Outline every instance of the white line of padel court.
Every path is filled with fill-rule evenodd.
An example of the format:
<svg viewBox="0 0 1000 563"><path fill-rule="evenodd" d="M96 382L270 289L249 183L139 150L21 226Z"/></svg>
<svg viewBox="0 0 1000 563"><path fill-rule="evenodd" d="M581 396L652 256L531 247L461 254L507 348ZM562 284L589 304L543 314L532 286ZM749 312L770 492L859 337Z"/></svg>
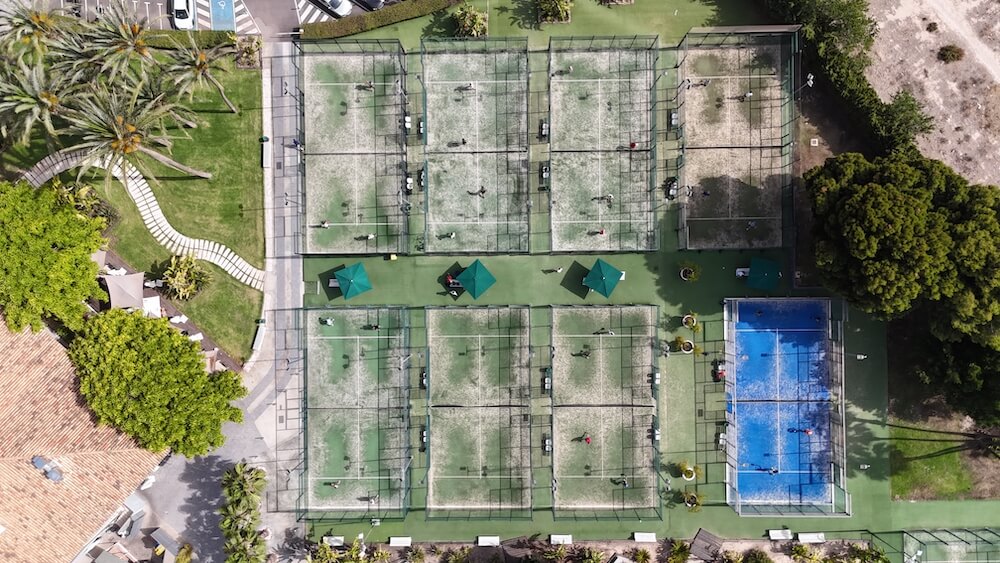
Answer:
<svg viewBox="0 0 1000 563"><path fill-rule="evenodd" d="M341 226L390 226L401 225L402 222L391 223L387 222L366 222L362 223L344 222L339 222L327 221L331 228Z"/></svg>
<svg viewBox="0 0 1000 563"><path fill-rule="evenodd" d="M501 479L508 478L508 475L498 474L493 474L493 471L510 471L504 468L497 469L489 469L486 477L479 475L434 475L431 479ZM522 478L526 476L527 472L517 472L512 476L515 478ZM513 490L527 489L531 486L526 485L525 487L514 487Z"/></svg>
<svg viewBox="0 0 1000 563"><path fill-rule="evenodd" d="M436 335L429 338L429 340L440 339L450 339L473 338L510 338L510 335L469 334L461 334L457 335ZM525 330L523 334L527 335L529 331Z"/></svg>
<svg viewBox="0 0 1000 563"><path fill-rule="evenodd" d="M765 328L761 327L755 328L745 328L737 327L735 332L754 333L763 333L772 332L776 333L791 332L802 332L806 333L813 332L827 332L823 326L813 328Z"/></svg>
<svg viewBox="0 0 1000 563"><path fill-rule="evenodd" d="M772 78L780 80L779 74L761 74L759 75L699 75L690 77L692 81L699 80L725 80L729 79L746 80L758 78Z"/></svg>
<svg viewBox="0 0 1000 563"><path fill-rule="evenodd" d="M356 87L361 86L367 86L367 81L361 81L357 82L306 82L305 86L352 86ZM372 84L376 86L383 86L394 85L396 82L373 82Z"/></svg>
<svg viewBox="0 0 1000 563"><path fill-rule="evenodd" d="M402 339L404 335L386 335L382 336L376 335L370 336L309 336L308 340L363 340L386 339Z"/></svg>
<svg viewBox="0 0 1000 563"><path fill-rule="evenodd" d="M720 217L688 217L685 222L708 221L723 221L746 220L765 220L780 219L780 216L738 216Z"/></svg>
<svg viewBox="0 0 1000 563"><path fill-rule="evenodd" d="M619 474L607 475L569 475L557 474L556 476L557 480L564 479L599 479L604 480L610 478L620 478L622 474L618 473ZM638 475L638 477L652 478L654 473L650 470L648 475Z"/></svg>
<svg viewBox="0 0 1000 563"><path fill-rule="evenodd" d="M553 77L550 81L554 83L567 82L577 83L575 82L589 83L616 82L635 83L637 82L647 84L652 81L642 78L631 79L627 78L589 78L569 79L565 78ZM655 76L655 72L651 72L650 75Z"/></svg>
<svg viewBox="0 0 1000 563"><path fill-rule="evenodd" d="M606 333L602 334L555 334L553 338L592 338L596 337L609 338L631 338L635 337L642 338L648 338L653 335L649 333L637 333L619 334L617 333L613 335Z"/></svg>
<svg viewBox="0 0 1000 563"><path fill-rule="evenodd" d="M429 86L432 85L467 85L471 83L474 87L479 84L522 84L524 80L475 80L471 81L467 80L451 81L441 81L437 80L431 81L430 80L423 83Z"/></svg>
<svg viewBox="0 0 1000 563"><path fill-rule="evenodd" d="M353 481L373 481L384 480L388 481L394 479L390 477L367 477L359 476L355 477L339 476L333 477L308 477L309 480L339 480L348 482Z"/></svg>
<svg viewBox="0 0 1000 563"><path fill-rule="evenodd" d="M598 222L605 224L620 224L643 223L643 220L613 219L594 219L590 220L552 220L552 224L594 224Z"/></svg>
<svg viewBox="0 0 1000 563"><path fill-rule="evenodd" d="M507 224L524 224L528 221L527 217L522 221L502 221L486 220L474 222L468 221L430 221L426 223L429 225L437 226L442 225L452 225L456 226L471 225Z"/></svg>

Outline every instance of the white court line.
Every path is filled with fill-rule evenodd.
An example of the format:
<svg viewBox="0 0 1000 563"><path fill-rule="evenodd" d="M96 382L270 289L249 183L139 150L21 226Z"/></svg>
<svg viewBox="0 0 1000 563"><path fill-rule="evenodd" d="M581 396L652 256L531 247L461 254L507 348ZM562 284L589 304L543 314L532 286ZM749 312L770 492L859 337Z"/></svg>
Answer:
<svg viewBox="0 0 1000 563"><path fill-rule="evenodd" d="M508 335L486 335L470 334L466 335L460 334L458 335L437 335L431 338L435 339L458 338L480 338L478 339L487 338L508 338Z"/></svg>
<svg viewBox="0 0 1000 563"><path fill-rule="evenodd" d="M367 81L363 82L346 82L348 83L340 82L306 82L305 85L309 86L313 85L320 86L363 86L367 84ZM396 83L382 82L373 82L373 85L386 86L390 85L394 85Z"/></svg>
<svg viewBox="0 0 1000 563"><path fill-rule="evenodd" d="M477 392L479 405L483 405L482 394L482 344L480 335L478 342L478 348L476 352L477 356ZM479 463L478 468L482 468L485 465L483 457L483 428L482 417L485 409L477 409L478 413L478 426L477 430L478 436L478 446L479 452L478 457Z"/></svg>
<svg viewBox="0 0 1000 563"><path fill-rule="evenodd" d="M791 328L773 329L751 328L736 328L736 332L755 332L759 333L768 332L773 332L777 333L786 332L825 332L824 328L803 328L795 329Z"/></svg>
<svg viewBox="0 0 1000 563"><path fill-rule="evenodd" d="M736 79L749 79L757 78L759 75L697 75L698 80L705 79L715 80ZM758 77L779 79L779 74L765 74ZM781 88L779 84L775 86L769 86L772 88Z"/></svg>
<svg viewBox="0 0 1000 563"><path fill-rule="evenodd" d="M727 217L690 217L686 219L687 222L698 221L722 221L745 220L765 220L780 219L780 216L731 216Z"/></svg>
<svg viewBox="0 0 1000 563"><path fill-rule="evenodd" d="M600 409L601 436L602 438L600 446L601 471L601 475L605 476L605 458L604 454L605 430L605 409ZM603 341L603 335L599 335L599 349L598 368L603 367L604 353L604 347L601 345ZM600 373L600 369L598 369L597 377L598 377L600 384L600 397L605 397L604 386L604 380Z"/></svg>
<svg viewBox="0 0 1000 563"><path fill-rule="evenodd" d="M474 99L475 147L479 149L480 131L480 107L477 90L474 88L472 92ZM476 183L482 187L482 171L479 162L480 159L478 151L474 155L474 164L476 172ZM481 207L483 198L478 196L476 199L476 222L479 223L480 216L482 211Z"/></svg>
<svg viewBox="0 0 1000 563"><path fill-rule="evenodd" d="M353 481L366 480L370 481L375 480L389 479L384 477L355 477L335 476L333 477L307 477L307 479L312 480L332 480Z"/></svg>
<svg viewBox="0 0 1000 563"><path fill-rule="evenodd" d="M383 338L402 339L403 335L368 336L363 336L360 335L356 336L311 336L307 338L310 340L345 340L354 339L358 340Z"/></svg>
<svg viewBox="0 0 1000 563"><path fill-rule="evenodd" d="M777 431L776 441L777 455L777 469L781 472L782 452L782 440L784 436L781 433L781 406L779 403L776 409ZM780 382L781 361L779 353L773 354L775 361L775 369L774 371L775 387L778 391L778 396L780 400ZM780 351L780 332L775 329L774 338L776 352Z"/></svg>
<svg viewBox="0 0 1000 563"><path fill-rule="evenodd" d="M329 221L331 228L335 226L380 226L397 225L401 223L377 222L360 222L356 223L342 222L337 222Z"/></svg>
<svg viewBox="0 0 1000 563"><path fill-rule="evenodd" d="M523 224L528 221L527 219L520 221L502 221L486 220L474 222L470 221L432 221L426 222L430 225L476 225L481 224L485 225L492 224Z"/></svg>
<svg viewBox="0 0 1000 563"><path fill-rule="evenodd" d="M633 79L625 78L597 78L567 79L555 77L554 78L553 82L585 82L589 83L598 82L598 83L607 81L608 82L639 82L644 83L648 81L643 78L637 78Z"/></svg>
<svg viewBox="0 0 1000 563"><path fill-rule="evenodd" d="M617 333L613 335L605 333L603 334L559 334L555 335L555 338L592 338L597 337L620 338L629 338L633 337L646 338L652 335L650 333L642 334L619 334Z"/></svg>
<svg viewBox="0 0 1000 563"><path fill-rule="evenodd" d="M598 142L597 146L601 148L603 139L602 124L603 107L602 100L603 93L602 88L602 82L598 79L597 86L597 96L598 100L597 120ZM597 186L599 196L603 196L603 165L600 152L597 152L598 179ZM598 226L602 226L602 217L603 199L598 202Z"/></svg>
<svg viewBox="0 0 1000 563"><path fill-rule="evenodd" d="M593 224L594 220L553 220L552 222L555 224L579 224L586 223ZM608 219L600 221L603 223L627 223L640 222L637 220Z"/></svg>
<svg viewBox="0 0 1000 563"><path fill-rule="evenodd" d="M478 80L473 83L476 84L519 84L523 81L517 80ZM467 85L471 81L465 80L458 81L426 81L425 84L430 85L438 85L436 84L445 85L453 84L462 85Z"/></svg>
<svg viewBox="0 0 1000 563"><path fill-rule="evenodd" d="M794 471L790 470L782 470L778 469L781 474L803 474L812 475L816 473L812 471L802 471L798 470ZM769 474L765 469L764 471L758 470L752 470L740 469L737 473L744 474Z"/></svg>

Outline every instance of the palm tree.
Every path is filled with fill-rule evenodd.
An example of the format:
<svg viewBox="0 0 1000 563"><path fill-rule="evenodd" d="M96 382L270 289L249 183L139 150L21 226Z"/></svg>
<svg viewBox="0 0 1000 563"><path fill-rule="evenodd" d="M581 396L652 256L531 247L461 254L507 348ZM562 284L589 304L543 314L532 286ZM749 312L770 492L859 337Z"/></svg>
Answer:
<svg viewBox="0 0 1000 563"><path fill-rule="evenodd" d="M139 82L137 86L139 90L138 98L142 101L152 101L156 100L169 103L170 112L168 117L185 128L194 129L198 128L197 118L194 112L184 105L169 102L180 98L182 92L169 80L169 76L164 72L156 72L151 74L147 80Z"/></svg>
<svg viewBox="0 0 1000 563"><path fill-rule="evenodd" d="M66 113L69 124L68 132L80 141L68 150L86 152L81 166L80 177L95 165L108 168L123 167L127 163L132 164L148 178L156 179L138 156L146 156L166 166L193 176L209 179L213 176L209 173L195 169L174 160L152 145L157 145L168 150L173 144L164 129L164 122L177 108L176 104L166 101L166 95L162 94L152 99L138 100L139 88L135 88L130 92L123 92L120 87L110 91L104 83L96 84L79 104L79 108Z"/></svg>
<svg viewBox="0 0 1000 563"><path fill-rule="evenodd" d="M147 17L137 18L123 0L113 0L92 27L90 41L93 48L92 61L100 61L102 72L107 74L109 81L114 82L119 76L127 73L133 68L137 69L140 78L145 78L146 69L157 64L153 56L153 48L149 45L147 40L150 30Z"/></svg>
<svg viewBox="0 0 1000 563"><path fill-rule="evenodd" d="M55 138L57 134L51 118L66 111L63 103L70 95L79 90L79 86L68 81L66 76L60 73L48 71L41 63L29 68L22 59L14 69L4 66L0 67L0 134L17 142L27 143L36 127L41 125L50 138Z"/></svg>
<svg viewBox="0 0 1000 563"><path fill-rule="evenodd" d="M235 46L223 44L208 48L199 47L193 36L189 32L188 36L190 47L178 47L170 52L171 62L167 70L180 94L187 94L190 101L195 90L206 87L207 83L215 88L233 113L238 113L238 109L225 94L225 88L212 72L226 72L222 64L224 58L233 55L235 51Z"/></svg>
<svg viewBox="0 0 1000 563"><path fill-rule="evenodd" d="M0 9L0 46L6 53L15 55L19 58L29 55L34 63L39 62L53 42L60 36L62 19L60 9L50 9L48 0L32 0L28 2L15 1L9 5L5 4Z"/></svg>
<svg viewBox="0 0 1000 563"><path fill-rule="evenodd" d="M258 506L261 494L266 486L266 475L259 469L251 467L244 462L239 462L224 473L222 481L223 493L231 503L243 499L249 499L252 506Z"/></svg>

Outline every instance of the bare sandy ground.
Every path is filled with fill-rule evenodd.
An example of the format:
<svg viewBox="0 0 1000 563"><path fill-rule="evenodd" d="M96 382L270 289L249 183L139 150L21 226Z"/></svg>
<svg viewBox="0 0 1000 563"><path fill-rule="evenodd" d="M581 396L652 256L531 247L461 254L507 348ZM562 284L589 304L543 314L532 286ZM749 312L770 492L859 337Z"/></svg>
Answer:
<svg viewBox="0 0 1000 563"><path fill-rule="evenodd" d="M1000 185L1000 3L996 0L869 0L869 12L880 27L873 50L874 63L867 76L884 101L899 89L908 89L920 100L935 119L935 130L921 138L918 144L925 155L944 161L972 182ZM965 50L965 59L947 65L937 60L937 49L948 44L956 44ZM926 29L930 23L937 23L937 31L931 32Z"/></svg>

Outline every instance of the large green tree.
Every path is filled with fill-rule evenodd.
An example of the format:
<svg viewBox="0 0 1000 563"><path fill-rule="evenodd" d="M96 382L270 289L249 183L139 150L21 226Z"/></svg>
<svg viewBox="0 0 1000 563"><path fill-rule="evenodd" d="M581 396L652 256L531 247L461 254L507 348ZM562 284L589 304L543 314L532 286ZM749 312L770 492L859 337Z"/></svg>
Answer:
<svg viewBox="0 0 1000 563"><path fill-rule="evenodd" d="M1000 352L968 340L942 344L923 356L922 364L918 369L918 374L922 381L944 392L949 404L958 410L973 417L980 427L1000 426Z"/></svg>
<svg viewBox="0 0 1000 563"><path fill-rule="evenodd" d="M202 455L223 444L222 425L226 422L242 422L242 412L230 403L247 393L237 375L227 371L213 374L207 373L199 347L162 319L147 318L140 313L129 313L114 309L90 319L70 347L69 355L77 370L80 392L101 423L111 425L132 436L145 448L156 452L167 448L186 456Z"/></svg>
<svg viewBox="0 0 1000 563"><path fill-rule="evenodd" d="M955 272L950 267L948 257L951 241L946 214L934 206L934 186L928 184L926 170L902 156L868 161L858 153L845 153L806 173L806 186L812 200L816 223L817 264L829 286L866 311L887 318L895 317L909 310L918 299L925 296L937 296L954 285Z"/></svg>
<svg viewBox="0 0 1000 563"><path fill-rule="evenodd" d="M53 189L35 189L23 182L15 184L0 181L0 303L10 329L17 331L29 325L39 331L45 319L54 319L74 330L83 326L84 300L106 296L97 283L98 266L89 258L105 242L101 235L104 221L84 216L68 205L60 204Z"/></svg>

